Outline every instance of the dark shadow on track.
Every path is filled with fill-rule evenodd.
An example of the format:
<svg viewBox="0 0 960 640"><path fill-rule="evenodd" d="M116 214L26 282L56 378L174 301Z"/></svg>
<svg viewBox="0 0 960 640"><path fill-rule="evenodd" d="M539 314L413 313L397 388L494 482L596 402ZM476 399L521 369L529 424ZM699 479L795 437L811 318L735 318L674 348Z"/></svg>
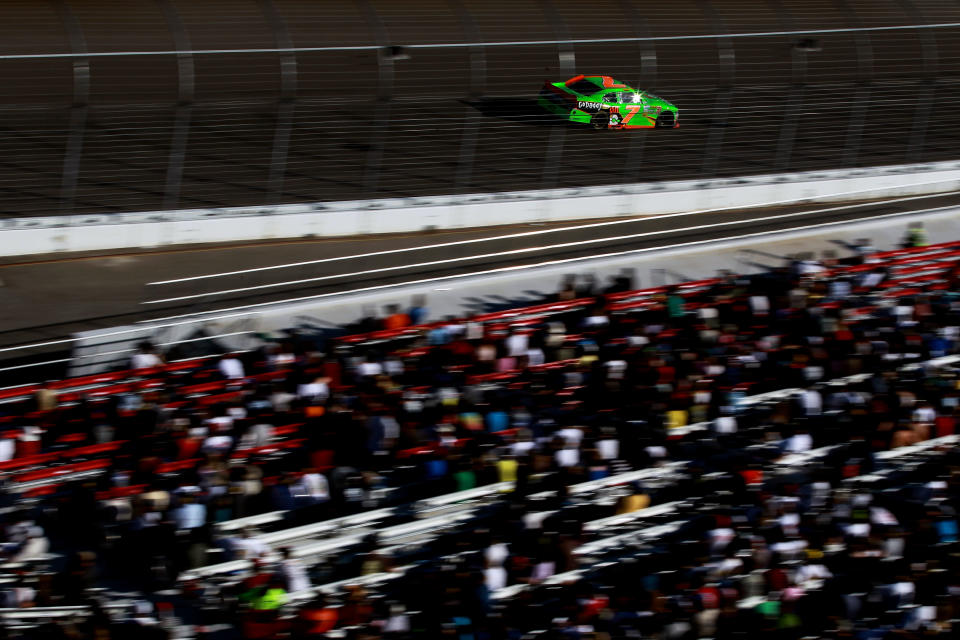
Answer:
<svg viewBox="0 0 960 640"><path fill-rule="evenodd" d="M478 110L482 115L518 123L540 126L570 126L569 122L557 116L546 111L538 105L536 99L529 97L510 96L512 97L485 97L461 100L461 102Z"/></svg>

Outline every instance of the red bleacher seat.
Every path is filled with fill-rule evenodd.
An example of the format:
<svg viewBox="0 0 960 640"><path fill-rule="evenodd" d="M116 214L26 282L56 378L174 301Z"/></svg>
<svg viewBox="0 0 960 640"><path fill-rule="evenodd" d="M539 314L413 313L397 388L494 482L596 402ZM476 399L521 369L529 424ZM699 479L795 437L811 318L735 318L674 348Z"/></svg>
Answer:
<svg viewBox="0 0 960 640"><path fill-rule="evenodd" d="M13 471L13 470L26 468L32 466L47 464L57 459L60 455L57 451L52 453L39 454L28 456L18 457L8 461L0 462L0 472Z"/></svg>
<svg viewBox="0 0 960 640"><path fill-rule="evenodd" d="M245 458L254 455L295 448L302 446L307 441L304 439L296 439L292 440L282 441L258 447L234 451L230 458L233 459Z"/></svg>
<svg viewBox="0 0 960 640"><path fill-rule="evenodd" d="M111 464L111 459L96 459L65 465L52 467L26 472L14 476L14 480L21 483L28 482L50 478L51 479L69 474L105 468Z"/></svg>
<svg viewBox="0 0 960 640"><path fill-rule="evenodd" d="M88 437L82 433L71 433L60 436L54 441L58 444L68 444L82 442Z"/></svg>
<svg viewBox="0 0 960 640"><path fill-rule="evenodd" d="M104 443L85 446L72 449L61 452L64 456L81 457L92 456L111 453L120 449L120 448L129 441L123 440L117 440Z"/></svg>
<svg viewBox="0 0 960 640"><path fill-rule="evenodd" d="M201 397L197 399L197 403L201 405L207 405L231 402L235 401L242 397L243 391L232 391L226 393Z"/></svg>
<svg viewBox="0 0 960 640"><path fill-rule="evenodd" d="M216 380L218 381L207 382L181 388L180 393L184 395L209 394L210 393L222 390L232 381L229 380Z"/></svg>
<svg viewBox="0 0 960 640"><path fill-rule="evenodd" d="M305 425L305 423L294 423L277 427L273 429L273 434L275 437L292 435L298 432L299 429Z"/></svg>
<svg viewBox="0 0 960 640"><path fill-rule="evenodd" d="M197 458L193 458L191 459L179 460L160 464L156 467L155 472L161 474L171 473L193 468L200 464L203 459Z"/></svg>
<svg viewBox="0 0 960 640"><path fill-rule="evenodd" d="M44 485L27 490L22 495L27 498L33 498L55 494L59 484L53 483L55 484Z"/></svg>
<svg viewBox="0 0 960 640"><path fill-rule="evenodd" d="M129 372L123 371L121 372L111 372L78 377L49 383L49 388L54 389L60 389L80 387L115 382L130 377Z"/></svg>
<svg viewBox="0 0 960 640"><path fill-rule="evenodd" d="M95 497L99 500L103 500L120 498L134 496L144 492L148 489L149 485L145 484L140 484L138 485L134 485L122 487L116 487L103 491L97 492Z"/></svg>
<svg viewBox="0 0 960 640"><path fill-rule="evenodd" d="M42 387L39 385L24 385L12 388L0 390L0 399L8 399L22 397L28 397Z"/></svg>

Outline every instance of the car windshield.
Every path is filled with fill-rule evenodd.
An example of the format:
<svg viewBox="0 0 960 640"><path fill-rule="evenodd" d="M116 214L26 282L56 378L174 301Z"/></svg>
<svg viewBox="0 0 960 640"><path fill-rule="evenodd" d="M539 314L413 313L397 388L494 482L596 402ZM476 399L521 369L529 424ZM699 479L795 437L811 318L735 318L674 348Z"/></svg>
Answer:
<svg viewBox="0 0 960 640"><path fill-rule="evenodd" d="M567 86L568 88L581 95L590 96L600 91L601 87L593 82L586 79L581 79L574 83Z"/></svg>

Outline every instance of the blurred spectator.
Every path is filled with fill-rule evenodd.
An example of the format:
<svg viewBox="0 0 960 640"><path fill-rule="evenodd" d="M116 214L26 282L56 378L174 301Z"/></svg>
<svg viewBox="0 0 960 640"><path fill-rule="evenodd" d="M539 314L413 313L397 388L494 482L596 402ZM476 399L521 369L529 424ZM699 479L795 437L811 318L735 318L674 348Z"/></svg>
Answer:
<svg viewBox="0 0 960 640"><path fill-rule="evenodd" d="M137 352L131 357L130 368L135 370L159 367L165 363L152 343L145 341L138 344Z"/></svg>
<svg viewBox="0 0 960 640"><path fill-rule="evenodd" d="M895 264L884 270L880 288L863 291L866 272L799 264L749 278L736 275L579 303L542 315L533 311L483 322L453 318L391 338L361 336L335 341L325 354L291 333L291 343L240 359L230 356L187 372L140 375L111 396L86 398L67 389L46 415L31 415L29 400L8 413L8 436L0 445L0 460L26 461L6 482L36 494L9 501L31 512L3 512L4 558L30 564L63 554L65 568L45 587L36 571L8 584L29 590L6 596L13 602L85 603L98 585L129 585L149 595L181 586L179 573L225 557L257 561L254 573L196 587L238 603L247 637L274 637L285 632L284 606L297 621L290 632L314 637L337 625L374 637L425 629L424 633L518 637L537 628L570 638L586 627L613 637L746 637L764 632L785 637L838 637L882 617L895 635L951 629L950 586L957 537L955 455L906 464L885 490L873 490L863 478L890 470L877 452L955 433L959 406L953 365L935 367L924 360L956 354L960 308L951 287L899 294ZM296 526L388 505L397 506L378 527L411 521L425 498L502 481L514 483L514 491L490 494L457 529L394 546L366 540L319 564L284 548L280 562L254 530L218 534L217 523L259 513L274 527ZM676 534L658 533L650 545L627 536L604 558L577 552L586 543L651 526L643 509L681 501ZM401 587L352 588L300 607L311 583L321 585L388 573ZM81 472L75 485L57 479L70 463L107 465ZM613 476L616 484L601 491L565 488ZM650 469L642 484L618 482L616 473ZM579 576L542 590L536 586L577 567ZM615 515L637 514L614 525L590 525ZM501 598L506 587L524 587L516 598ZM137 624L163 616L143 614Z"/></svg>
<svg viewBox="0 0 960 640"><path fill-rule="evenodd" d="M236 354L230 354L221 358L218 365L219 370L223 377L232 380L240 379L244 378L245 373L243 364Z"/></svg>
<svg viewBox="0 0 960 640"><path fill-rule="evenodd" d="M409 315L401 310L399 305L389 305L386 309L386 316L383 321L383 328L389 330L401 329L411 325L411 319Z"/></svg>

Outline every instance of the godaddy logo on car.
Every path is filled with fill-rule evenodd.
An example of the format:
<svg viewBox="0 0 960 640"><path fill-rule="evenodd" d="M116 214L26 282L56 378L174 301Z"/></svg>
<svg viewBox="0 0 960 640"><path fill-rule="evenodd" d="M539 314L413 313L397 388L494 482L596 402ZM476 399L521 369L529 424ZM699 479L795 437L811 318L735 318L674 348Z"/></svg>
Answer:
<svg viewBox="0 0 960 640"><path fill-rule="evenodd" d="M594 109L596 110L604 108L604 104L599 102L579 101L578 104L578 108L582 110L589 109Z"/></svg>

